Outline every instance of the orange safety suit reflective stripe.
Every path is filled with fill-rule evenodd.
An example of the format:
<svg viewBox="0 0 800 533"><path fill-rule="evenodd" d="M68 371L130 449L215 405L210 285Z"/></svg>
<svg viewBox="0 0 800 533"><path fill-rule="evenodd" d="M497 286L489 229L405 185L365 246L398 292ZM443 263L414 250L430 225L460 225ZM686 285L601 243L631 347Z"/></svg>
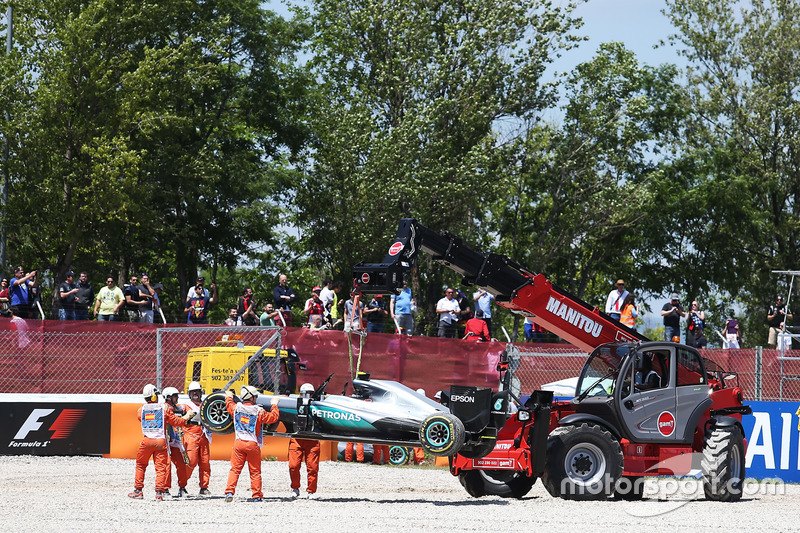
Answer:
<svg viewBox="0 0 800 533"><path fill-rule="evenodd" d="M355 444L349 441L346 445L344 455L345 461L349 462L353 462L353 452L355 446L356 454L356 458L358 462L364 462L364 445L361 443Z"/></svg>
<svg viewBox="0 0 800 533"><path fill-rule="evenodd" d="M169 488L168 481L170 470L170 462L166 434L166 424L163 429L164 438L143 437L138 450L136 460L134 488L141 491L144 485L145 472L150 459L152 456L156 472L155 487L156 492L163 492ZM181 418L176 416L171 409L163 408L164 421L168 424L174 426L183 426L186 422ZM143 405L137 412L138 421L142 421Z"/></svg>
<svg viewBox="0 0 800 533"><path fill-rule="evenodd" d="M226 494L234 494L238 480L245 463L247 462L250 474L252 498L262 498L261 459L261 449L259 444L261 440L261 427L265 424L269 425L278 421L279 417L279 411L277 405L273 405L269 413L262 408L258 410L257 420L255 422L252 436L254 440L243 440L240 436L240 427L236 431L237 435L233 447L231 459L231 468L227 479ZM232 398L226 397L226 409L232 417L236 417L237 404ZM253 407L252 403L244 402L242 407Z"/></svg>
<svg viewBox="0 0 800 533"><path fill-rule="evenodd" d="M291 489L300 489L300 472L302 460L305 460L307 471L307 492L311 494L316 493L319 467L320 449L320 442L316 440L297 439L291 438L289 444L288 457L291 485Z"/></svg>

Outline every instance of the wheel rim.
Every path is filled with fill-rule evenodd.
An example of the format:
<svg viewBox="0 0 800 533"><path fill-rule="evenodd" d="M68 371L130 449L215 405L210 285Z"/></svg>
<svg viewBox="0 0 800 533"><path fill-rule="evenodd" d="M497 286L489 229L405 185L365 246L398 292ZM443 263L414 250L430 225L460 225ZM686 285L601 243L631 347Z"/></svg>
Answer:
<svg viewBox="0 0 800 533"><path fill-rule="evenodd" d="M403 448L398 446L393 446L395 447L390 448L389 455L390 462L393 464L400 464L406 461L406 453Z"/></svg>
<svg viewBox="0 0 800 533"><path fill-rule="evenodd" d="M218 425L224 423L229 416L224 402L218 400L213 402L206 408L206 414L208 419L212 424L216 424Z"/></svg>
<svg viewBox="0 0 800 533"><path fill-rule="evenodd" d="M566 474L572 481L576 483L589 485L602 480L602 476L606 471L606 457L596 445L589 443L582 443L573 447L565 457L564 466Z"/></svg>
<svg viewBox="0 0 800 533"><path fill-rule="evenodd" d="M429 426L426 430L426 441L432 446L437 448L446 445L450 438L450 430L447 424L439 421L436 421Z"/></svg>

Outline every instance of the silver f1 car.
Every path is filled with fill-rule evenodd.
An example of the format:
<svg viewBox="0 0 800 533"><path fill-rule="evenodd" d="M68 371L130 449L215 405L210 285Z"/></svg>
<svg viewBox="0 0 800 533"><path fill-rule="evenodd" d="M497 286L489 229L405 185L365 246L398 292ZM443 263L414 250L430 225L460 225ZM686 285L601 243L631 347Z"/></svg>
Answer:
<svg viewBox="0 0 800 533"><path fill-rule="evenodd" d="M362 379L353 379L354 394L350 396L324 394L331 375L307 398L292 395L279 397L280 421L267 428L264 435L308 439L406 446L421 446L433 455L451 456L457 453L471 457L481 457L493 450L498 430L505 423L508 399L504 392L496 393L487 388L453 386L450 391L444 391L440 404L395 381ZM224 406L224 391L217 391L209 395L201 404L201 420L212 432L225 434L233 431L233 421ZM273 395L260 395L256 402L268 409ZM284 425L285 432L277 432L280 422Z"/></svg>

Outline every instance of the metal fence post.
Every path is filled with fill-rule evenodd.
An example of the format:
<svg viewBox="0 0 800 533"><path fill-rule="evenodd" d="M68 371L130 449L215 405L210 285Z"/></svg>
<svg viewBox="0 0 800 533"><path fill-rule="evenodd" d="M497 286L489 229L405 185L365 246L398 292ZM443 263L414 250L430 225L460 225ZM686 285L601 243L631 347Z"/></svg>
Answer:
<svg viewBox="0 0 800 533"><path fill-rule="evenodd" d="M755 386L754 395L756 401L762 401L763 360L763 346L757 346L756 349L755 366L754 370L755 376Z"/></svg>
<svg viewBox="0 0 800 533"><path fill-rule="evenodd" d="M163 374L162 340L162 334L163 328L158 328L157 331L156 358L156 386L158 390L162 390Z"/></svg>

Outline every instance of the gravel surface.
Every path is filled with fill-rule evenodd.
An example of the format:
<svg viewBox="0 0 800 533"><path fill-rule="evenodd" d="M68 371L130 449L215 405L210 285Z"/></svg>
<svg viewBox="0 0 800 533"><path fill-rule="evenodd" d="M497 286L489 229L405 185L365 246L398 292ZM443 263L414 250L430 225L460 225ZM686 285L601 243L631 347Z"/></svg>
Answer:
<svg viewBox="0 0 800 533"><path fill-rule="evenodd" d="M0 464L0 521L3 531L91 532L96 531L167 532L192 531L222 531L241 533L252 531L323 532L400 531L498 531L506 533L521 531L589 532L649 531L759 531L797 531L797 518L800 507L800 486L749 485L742 501L730 504L704 501L701 495L684 493L696 484L693 480L650 480L645 489L648 494L659 490L670 495L677 486L685 492L661 500L650 498L640 501L572 502L550 498L539 482L524 499L516 500L488 497L477 499L470 497L446 468L405 466L401 467L329 462L321 463L318 500L290 500L287 462L263 462L264 503L249 503L249 477L244 468L234 502L225 504L223 494L229 463L212 461L211 497L199 498L196 471L189 483L190 498L154 501L154 470L152 464L147 469L143 501L125 497L133 488L134 460L74 457L1 456Z"/></svg>

